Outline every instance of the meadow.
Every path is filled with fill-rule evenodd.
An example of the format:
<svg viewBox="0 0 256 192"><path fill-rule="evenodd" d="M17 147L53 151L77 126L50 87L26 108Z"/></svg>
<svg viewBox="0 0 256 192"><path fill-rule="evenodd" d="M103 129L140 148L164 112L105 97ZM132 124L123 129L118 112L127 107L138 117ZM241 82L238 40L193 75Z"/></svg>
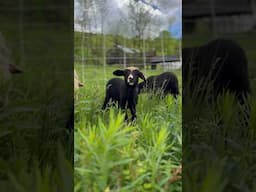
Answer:
<svg viewBox="0 0 256 192"><path fill-rule="evenodd" d="M1 191L25 192L62 191L73 191L73 133L66 130L65 125L68 115L72 109L73 101L73 52L72 39L68 40L66 37L70 35L69 28L64 25L56 28L46 22L40 22L35 25L29 22L24 23L22 36L19 32L20 27L19 20L15 18L1 17L1 31L8 42L13 54L13 60L24 72L21 74L13 76L11 83L11 89L9 93L9 103L4 109L0 108L0 148L1 152L0 159L0 181ZM71 54L63 54L63 50L65 51ZM59 33L61 29L63 33Z"/></svg>
<svg viewBox="0 0 256 192"><path fill-rule="evenodd" d="M137 107L137 120L135 125L128 124L124 122L124 115L114 107L108 111L102 111L101 108L105 95L105 85L108 80L113 77L112 72L116 69L122 67L114 66L109 67L93 66L85 66L74 64L81 81L86 85L75 93L75 123L74 138L75 142L74 151L74 170L75 191L78 192L92 191L96 192L109 191L118 191L122 192L135 191L139 192L146 191L181 191L182 185L181 180L174 183L170 184L169 180L172 176L171 170L175 169L181 164L182 152L182 131L181 118L182 102L181 95L176 102L171 95L162 100L155 96L144 93L140 95ZM141 70L147 76L163 73L162 67L155 70ZM181 92L181 70L175 70L179 80L179 86Z"/></svg>
<svg viewBox="0 0 256 192"><path fill-rule="evenodd" d="M182 140L183 152L183 191L190 192L222 192L245 191L256 191L255 178L255 163L256 157L255 153L256 139L255 135L256 121L256 98L255 100L256 89L255 82L256 78L255 61L256 63L255 50L255 31L246 33L223 35L224 38L233 38L244 48L248 59L248 67L251 92L246 102L243 105L239 104L233 94L229 93L222 94L215 98L216 102L210 103L208 99L212 96L207 93L204 99L199 97L188 97L184 96L183 101L182 116L183 142ZM211 34L203 33L187 35L183 35L183 47L187 47L200 45L208 41Z"/></svg>

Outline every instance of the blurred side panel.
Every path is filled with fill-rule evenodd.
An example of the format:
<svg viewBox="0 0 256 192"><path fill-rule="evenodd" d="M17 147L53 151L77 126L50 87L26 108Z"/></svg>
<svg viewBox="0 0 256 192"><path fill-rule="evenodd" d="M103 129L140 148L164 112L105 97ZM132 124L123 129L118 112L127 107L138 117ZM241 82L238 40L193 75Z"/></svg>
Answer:
<svg viewBox="0 0 256 192"><path fill-rule="evenodd" d="M16 0L12 1L0 1L0 79L1 84L0 129L0 191L73 191L73 121L69 123L69 118L71 118L73 113L73 9L73 1L67 0L62 1L58 0L40 0L36 1L30 0Z"/></svg>
<svg viewBox="0 0 256 192"><path fill-rule="evenodd" d="M182 6L183 38L182 60L183 74L183 178L183 191L187 192L204 191L256 191L254 163L256 159L255 147L256 141L255 135L256 97L256 59L255 55L256 47L256 5L254 0L184 0Z"/></svg>

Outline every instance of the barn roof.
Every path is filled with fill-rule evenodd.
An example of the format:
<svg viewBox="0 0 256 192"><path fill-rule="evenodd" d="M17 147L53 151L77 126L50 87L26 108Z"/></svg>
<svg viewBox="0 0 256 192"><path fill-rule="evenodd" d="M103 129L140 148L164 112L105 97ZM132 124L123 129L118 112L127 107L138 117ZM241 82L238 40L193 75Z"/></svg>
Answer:
<svg viewBox="0 0 256 192"><path fill-rule="evenodd" d="M135 49L126 47L122 45L116 45L116 47L120 49L124 52L126 53L133 54L137 52L137 50Z"/></svg>
<svg viewBox="0 0 256 192"><path fill-rule="evenodd" d="M227 16L232 15L247 14L251 14L252 12L252 0L213 0L214 4L214 6L212 6L211 1L207 0L199 0L201 1L195 0L185 0L183 4L182 16L187 19L193 19L203 17L210 17L211 15L212 8L215 8L214 9L216 16Z"/></svg>
<svg viewBox="0 0 256 192"><path fill-rule="evenodd" d="M180 61L180 58L176 56L165 56L164 58L161 56L154 56L156 57L151 57L150 62L153 63L162 63L164 59L165 62L173 62Z"/></svg>

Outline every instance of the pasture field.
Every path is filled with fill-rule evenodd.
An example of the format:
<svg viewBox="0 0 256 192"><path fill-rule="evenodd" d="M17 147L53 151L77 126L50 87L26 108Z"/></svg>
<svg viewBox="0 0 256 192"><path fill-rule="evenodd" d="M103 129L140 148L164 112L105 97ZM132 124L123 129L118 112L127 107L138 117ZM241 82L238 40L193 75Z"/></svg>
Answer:
<svg viewBox="0 0 256 192"><path fill-rule="evenodd" d="M17 65L23 69L24 73L12 77L11 84L12 88L9 94L9 101L8 106L0 111L0 149L1 153L0 158L0 191L24 192L69 191L73 191L73 172L72 168L73 156L73 133L67 131L65 125L68 114L72 111L73 97L73 60L71 56L73 48L69 44L66 37L70 34L65 25L56 29L46 23L41 23L35 26L28 23L24 24L23 38L20 38L19 33L20 25L17 19L8 19L1 17L1 31L8 42L13 54L13 59ZM69 55L63 53L63 46ZM25 50L23 55L21 51L21 46ZM60 33L59 30L67 32ZM66 82L62 82L64 78Z"/></svg>
<svg viewBox="0 0 256 192"><path fill-rule="evenodd" d="M206 95L206 100L201 100L195 97L189 98L184 98L182 111L183 117L182 125L183 133L183 190L191 192L222 192L245 191L256 191L255 178L256 178L255 169L255 165L256 155L255 151L256 141L256 101L255 97L256 93L256 72L255 37L254 32L227 36L227 38L233 38L238 41L245 50L248 58L249 78L251 86L251 93L244 105L239 104L233 94L227 93L217 98L214 104L208 102L209 95ZM183 47L200 45L204 42L208 41L210 34L198 34L200 35L183 36Z"/></svg>
<svg viewBox="0 0 256 192"><path fill-rule="evenodd" d="M101 109L105 95L105 85L108 80L113 77L112 73L118 66L108 67L88 66L84 67L75 63L75 68L81 80L86 85L76 93L75 106L75 123L74 138L75 142L74 151L74 163L75 171L74 175L75 187L75 192L95 191L93 192L114 191L126 192L135 191L139 192L148 191L181 191L182 185L181 180L171 184L168 182L172 175L171 170L178 167L181 163L182 153L182 133L181 118L182 100L180 95L176 102L171 95L162 100L144 93L140 95L137 107L137 121L135 125L128 124L124 123L124 116L115 107L109 111L103 112ZM161 73L164 70L160 68L156 70L141 70L147 76ZM181 90L181 70L173 71L177 74L179 81L180 92Z"/></svg>

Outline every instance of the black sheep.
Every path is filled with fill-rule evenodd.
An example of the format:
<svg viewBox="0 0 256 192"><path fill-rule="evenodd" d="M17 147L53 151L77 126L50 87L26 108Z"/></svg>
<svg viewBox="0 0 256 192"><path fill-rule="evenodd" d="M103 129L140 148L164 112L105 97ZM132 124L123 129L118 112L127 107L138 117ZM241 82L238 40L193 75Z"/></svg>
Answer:
<svg viewBox="0 0 256 192"><path fill-rule="evenodd" d="M118 107L122 109L122 110L126 110L127 106L130 110L132 115L132 121L136 119L136 106L138 99L138 94L139 90L138 85L139 78L143 79L144 81L146 80L142 72L140 72L138 68L132 67L130 67L123 70L117 70L113 72L114 75L119 76L124 76L124 80L123 80L119 78L114 78L108 81L107 85L106 86L106 94L104 103L102 107L104 111L110 103L111 102L116 102L118 103ZM127 120L128 117L126 112L125 119Z"/></svg>
<svg viewBox="0 0 256 192"><path fill-rule="evenodd" d="M204 94L209 93L216 98L217 95L223 92L228 91L235 94L239 98L240 102L250 91L250 87L248 77L248 65L246 55L243 49L235 42L231 40L221 39L210 41L210 42L202 46L190 48L185 48L182 50L183 72L183 79L184 95L190 96L200 94Z"/></svg>
<svg viewBox="0 0 256 192"><path fill-rule="evenodd" d="M147 78L145 82L141 82L139 85L139 88L140 92L147 91L145 92L152 91L154 92L152 93L156 93L158 92L162 93L163 96L165 96L168 94L172 94L175 99L177 98L177 95L179 95L179 89L177 76L174 73L170 72L165 72L155 76L151 76Z"/></svg>

